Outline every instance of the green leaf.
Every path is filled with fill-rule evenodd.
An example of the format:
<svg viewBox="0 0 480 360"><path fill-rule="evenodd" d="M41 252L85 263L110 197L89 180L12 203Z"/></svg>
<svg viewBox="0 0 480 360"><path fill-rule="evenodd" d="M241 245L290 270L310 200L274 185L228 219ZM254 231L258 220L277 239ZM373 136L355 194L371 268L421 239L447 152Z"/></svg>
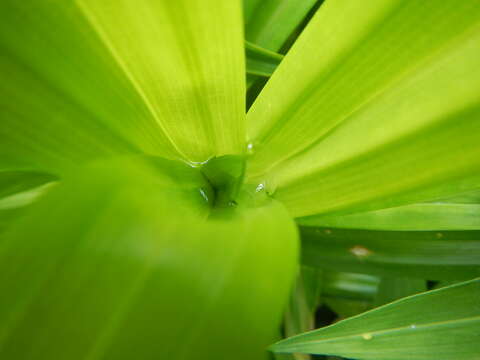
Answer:
<svg viewBox="0 0 480 360"><path fill-rule="evenodd" d="M246 68L247 74L267 77L271 76L274 71L283 58L283 55L267 50L247 41L245 42L246 60Z"/></svg>
<svg viewBox="0 0 480 360"><path fill-rule="evenodd" d="M244 0L245 28L245 37L247 41L274 52L278 52L289 36L302 21L318 0Z"/></svg>
<svg viewBox="0 0 480 360"><path fill-rule="evenodd" d="M421 360L438 359L440 355L442 360L472 360L480 355L478 344L480 340L480 310L478 304L480 293L480 278L422 294L409 297L321 329L284 340L274 345L271 350L278 352L295 352L336 355L363 360L397 360L402 359Z"/></svg>
<svg viewBox="0 0 480 360"><path fill-rule="evenodd" d="M440 200L442 201L440 202L458 203L467 204L480 204L480 191L479 189L475 189L475 190L455 195L455 196Z"/></svg>
<svg viewBox="0 0 480 360"><path fill-rule="evenodd" d="M449 196L478 186L480 162L480 122L476 121L480 114L480 75L476 59L480 54L480 3L449 0L440 2L426 2L395 0L381 0L367 3L361 2L335 1L324 3L276 71L247 115L248 135L252 154L248 169L249 182L270 182L277 190L275 197L283 202L295 217L331 213L343 214L377 209Z"/></svg>
<svg viewBox="0 0 480 360"><path fill-rule="evenodd" d="M480 231L444 231L440 232L422 231L384 231L352 230L308 227L299 227L302 241L302 262L307 265L340 271L356 272L389 277L407 277L436 280L445 279L462 280L480 275Z"/></svg>
<svg viewBox="0 0 480 360"><path fill-rule="evenodd" d="M195 162L204 161L214 156L243 153L245 149L245 123L244 116L245 72L242 30L241 1L205 0L156 1L152 0L129 1L77 0L79 6L110 51L151 112L162 131L183 158Z"/></svg>
<svg viewBox="0 0 480 360"><path fill-rule="evenodd" d="M5 197L0 199L0 210L5 210L21 208L31 204L38 200L42 196L46 193L58 183L56 182L48 182L48 183L34 188Z"/></svg>
<svg viewBox="0 0 480 360"><path fill-rule="evenodd" d="M274 69L273 64L277 65L279 61L272 58L265 64L269 57L267 54L252 54L249 44L260 47L264 50L276 53L280 51L291 35L301 24L319 0L243 0L244 10L245 33L247 58L247 89L254 91L257 96L259 94L253 86L254 84L264 86L263 79L267 74L267 70L271 75ZM263 69L257 69L252 71L253 66L257 67L261 64ZM269 62L273 65L266 66ZM261 60L260 64L257 63Z"/></svg>
<svg viewBox="0 0 480 360"><path fill-rule="evenodd" d="M16 193L18 193L40 186L53 181L57 180L57 177L47 173L34 172L26 171L0 171L0 199Z"/></svg>
<svg viewBox="0 0 480 360"><path fill-rule="evenodd" d="M241 153L245 147L244 100L244 65L240 1L134 1L93 1L33 0L28 3L6 0L0 3L0 69L3 75L0 87L2 114L0 120L0 169L37 169L60 173L66 168L87 160L119 154L142 152L172 158L182 158L193 161L203 161L213 156L229 153Z"/></svg>
<svg viewBox="0 0 480 360"><path fill-rule="evenodd" d="M296 220L300 225L309 226L357 229L382 230L408 230L412 231L443 230L480 230L480 204L439 203L422 203L362 213L358 213L342 216L313 216L302 218Z"/></svg>
<svg viewBox="0 0 480 360"><path fill-rule="evenodd" d="M50 174L46 173L27 171L0 171L0 235L17 219L21 217L28 206L37 200L53 187L57 182L58 178Z"/></svg>
<svg viewBox="0 0 480 360"><path fill-rule="evenodd" d="M211 212L212 204L206 200L214 195L200 170L175 161L134 157L94 163L66 176L65 180L32 207L27 215L10 229L0 243L0 357L7 359L180 359L264 359L266 346L274 339L297 266L297 241L296 228L283 207L278 202L265 200L252 206L243 201L237 206L220 212Z"/></svg>
<svg viewBox="0 0 480 360"><path fill-rule="evenodd" d="M426 281L421 279L401 278L385 278L385 277L381 279L376 296L375 301L375 305L378 306L386 304L407 296L427 291L427 285Z"/></svg>
<svg viewBox="0 0 480 360"><path fill-rule="evenodd" d="M0 2L0 70L2 74L0 85L0 169L33 169L52 172L56 174L63 172L65 168L87 160L122 153L143 152L173 157L175 153L141 98L109 52L79 10L74 1L50 0L52 1L32 0L27 3L14 0L6 0Z"/></svg>

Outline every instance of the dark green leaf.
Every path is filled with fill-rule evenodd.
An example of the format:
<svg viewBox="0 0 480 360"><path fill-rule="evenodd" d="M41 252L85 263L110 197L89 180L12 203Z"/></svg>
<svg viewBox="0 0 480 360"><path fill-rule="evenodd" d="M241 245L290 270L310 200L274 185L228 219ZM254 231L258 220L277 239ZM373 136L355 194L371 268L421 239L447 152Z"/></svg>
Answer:
<svg viewBox="0 0 480 360"><path fill-rule="evenodd" d="M283 56L279 54L260 47L247 41L245 42L246 58L246 66L247 74L267 77L271 76L274 71L283 58Z"/></svg>
<svg viewBox="0 0 480 360"><path fill-rule="evenodd" d="M425 280L408 278L387 278L385 277L381 279L376 296L375 301L375 306L380 306L392 302L401 298L422 292L427 291L427 285Z"/></svg>
<svg viewBox="0 0 480 360"><path fill-rule="evenodd" d="M480 278L448 287L406 298L316 331L296 336L277 343L271 348L277 352L294 352L336 355L363 360L401 360L405 359L416 360L471 360L480 357L480 308L479 304L480 292Z"/></svg>
<svg viewBox="0 0 480 360"><path fill-rule="evenodd" d="M382 231L352 230L306 227L300 227L302 242L302 261L306 265L329 269L364 273L390 277L409 277L434 280L441 279L466 279L480 275L480 231L444 231L440 232L422 231Z"/></svg>

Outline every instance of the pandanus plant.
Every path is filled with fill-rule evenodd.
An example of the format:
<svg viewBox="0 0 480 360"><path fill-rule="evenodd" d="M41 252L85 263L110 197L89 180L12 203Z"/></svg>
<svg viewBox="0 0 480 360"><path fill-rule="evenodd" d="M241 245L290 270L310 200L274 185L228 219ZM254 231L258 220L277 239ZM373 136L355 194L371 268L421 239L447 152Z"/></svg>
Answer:
<svg viewBox="0 0 480 360"><path fill-rule="evenodd" d="M472 360L480 358L480 279L480 168L480 1L348 0L207 0L4 0L0 1L0 222L0 358L7 360L228 359L233 360L322 358L317 354L374 360Z"/></svg>

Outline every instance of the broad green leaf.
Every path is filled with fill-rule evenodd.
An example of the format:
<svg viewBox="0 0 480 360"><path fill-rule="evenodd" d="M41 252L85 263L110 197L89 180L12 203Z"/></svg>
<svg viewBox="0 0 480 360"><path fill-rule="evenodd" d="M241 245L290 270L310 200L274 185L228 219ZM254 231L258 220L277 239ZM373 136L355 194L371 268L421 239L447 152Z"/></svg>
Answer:
<svg viewBox="0 0 480 360"><path fill-rule="evenodd" d="M423 292L427 290L427 284L425 280L419 279L403 278L399 277L395 278L388 278L384 277L380 281L375 299L375 305L380 306L394 301L404 297Z"/></svg>
<svg viewBox="0 0 480 360"><path fill-rule="evenodd" d="M406 277L436 280L445 279L462 280L480 275L480 231L383 231L353 230L306 227L299 227L302 241L302 262L307 265L340 271L346 271L370 274L389 277Z"/></svg>
<svg viewBox="0 0 480 360"><path fill-rule="evenodd" d="M64 181L33 206L23 219L9 229L0 245L0 357L7 359L181 359L264 359L264 349L274 339L296 269L297 241L296 228L283 207L277 202L264 199L253 206L243 200L238 206L213 212L210 198L214 196L201 172L184 164L160 159L143 160L136 157L94 163L66 176Z"/></svg>
<svg viewBox="0 0 480 360"><path fill-rule="evenodd" d="M480 278L470 281L406 298L327 327L281 341L273 346L272 350L278 352L295 352L336 355L363 360L399 360L403 359L420 360L438 359L447 360L475 360L480 354L479 342L480 338L480 310L479 306L480 288Z"/></svg>
<svg viewBox="0 0 480 360"><path fill-rule="evenodd" d="M11 0L0 1L0 70L2 74L0 85L0 169L36 169L59 173L65 168L93 158L122 153L142 152L173 157L177 156L141 97L126 77L123 71L86 20L74 1L52 0L33 0L26 2Z"/></svg>
<svg viewBox="0 0 480 360"><path fill-rule="evenodd" d="M269 182L276 191L275 197L284 202L294 217L331 213L348 213L378 209L449 196L478 186L480 163L480 122L476 121L480 114L480 74L477 70L480 50L480 1L461 2L450 0L439 2L421 2L413 0L378 0L373 2L339 1L326 2L319 10L276 71L247 115L249 144L252 152L248 170L249 182Z"/></svg>
<svg viewBox="0 0 480 360"><path fill-rule="evenodd" d="M247 41L245 42L246 60L246 68L247 74L267 77L271 76L274 71L283 58L283 55L267 50Z"/></svg>
<svg viewBox="0 0 480 360"><path fill-rule="evenodd" d="M444 199L438 202L441 202L457 203L466 204L480 204L480 191L479 189L475 189L475 190L455 195L455 196Z"/></svg>
<svg viewBox="0 0 480 360"><path fill-rule="evenodd" d="M417 231L438 230L480 230L480 204L438 203L424 203L422 204L414 204L368 212L358 213L342 216L313 216L297 219L297 223L306 226L329 227L355 229L384 230L413 230Z"/></svg>
<svg viewBox="0 0 480 360"><path fill-rule="evenodd" d="M0 208L0 239L3 234L13 222L17 219L19 219L22 214L23 213L22 208L8 208L6 209Z"/></svg>
<svg viewBox="0 0 480 360"><path fill-rule="evenodd" d="M183 158L195 162L204 161L214 156L244 152L245 146L245 126L244 115L245 73L242 31L241 1L206 0L142 0L136 1L122 0L113 2L106 0L76 0L78 5L93 26L153 115L162 131Z"/></svg>

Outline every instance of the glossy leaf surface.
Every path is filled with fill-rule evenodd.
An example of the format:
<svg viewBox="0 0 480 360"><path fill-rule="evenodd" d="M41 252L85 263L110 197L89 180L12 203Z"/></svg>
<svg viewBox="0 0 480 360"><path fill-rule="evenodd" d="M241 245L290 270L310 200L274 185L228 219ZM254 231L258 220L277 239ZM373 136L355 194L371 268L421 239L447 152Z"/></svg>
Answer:
<svg viewBox="0 0 480 360"><path fill-rule="evenodd" d="M126 78L116 62L78 8L74 1L55 0L51 1L35 0L24 2L5 0L0 3L0 70L2 74L0 85L0 168L14 170L19 169L48 171L57 174L86 160L122 153L143 152L175 156L139 95Z"/></svg>
<svg viewBox="0 0 480 360"><path fill-rule="evenodd" d="M110 51L152 114L162 132L181 157L191 161L204 161L215 155L238 154L244 151L245 144L244 97L245 89L241 7L241 1L203 0L158 1L142 0L133 2L126 0L112 2L107 0L77 0L79 6Z"/></svg>
<svg viewBox="0 0 480 360"><path fill-rule="evenodd" d="M205 200L213 195L201 173L183 164L165 160L132 158L107 162L97 162L71 175L31 209L24 219L10 229L0 243L0 357L14 359L126 359L169 358L226 359L264 359L264 348L273 341L296 269L296 229L280 204L266 200L252 208L246 204L218 213L210 211L212 205ZM278 218L284 219L279 227Z"/></svg>
<svg viewBox="0 0 480 360"><path fill-rule="evenodd" d="M440 3L411 1L381 0L367 3L343 1L326 2L319 10L283 61L248 114L248 135L253 151L248 172L250 182L270 181L276 189L275 197L284 202L294 216L333 213L348 213L370 210L443 197L472 188L478 184L478 170L480 163L478 128L480 81L476 60L480 52L480 2L444 1Z"/></svg>
<svg viewBox="0 0 480 360"><path fill-rule="evenodd" d="M480 296L480 280L476 279L441 289L406 298L327 327L282 341L271 347L275 352L296 352L337 355L363 360L398 360L402 359L421 360L438 359L439 355L446 360L470 360L478 356L478 344L480 340L480 310L478 300Z"/></svg>

